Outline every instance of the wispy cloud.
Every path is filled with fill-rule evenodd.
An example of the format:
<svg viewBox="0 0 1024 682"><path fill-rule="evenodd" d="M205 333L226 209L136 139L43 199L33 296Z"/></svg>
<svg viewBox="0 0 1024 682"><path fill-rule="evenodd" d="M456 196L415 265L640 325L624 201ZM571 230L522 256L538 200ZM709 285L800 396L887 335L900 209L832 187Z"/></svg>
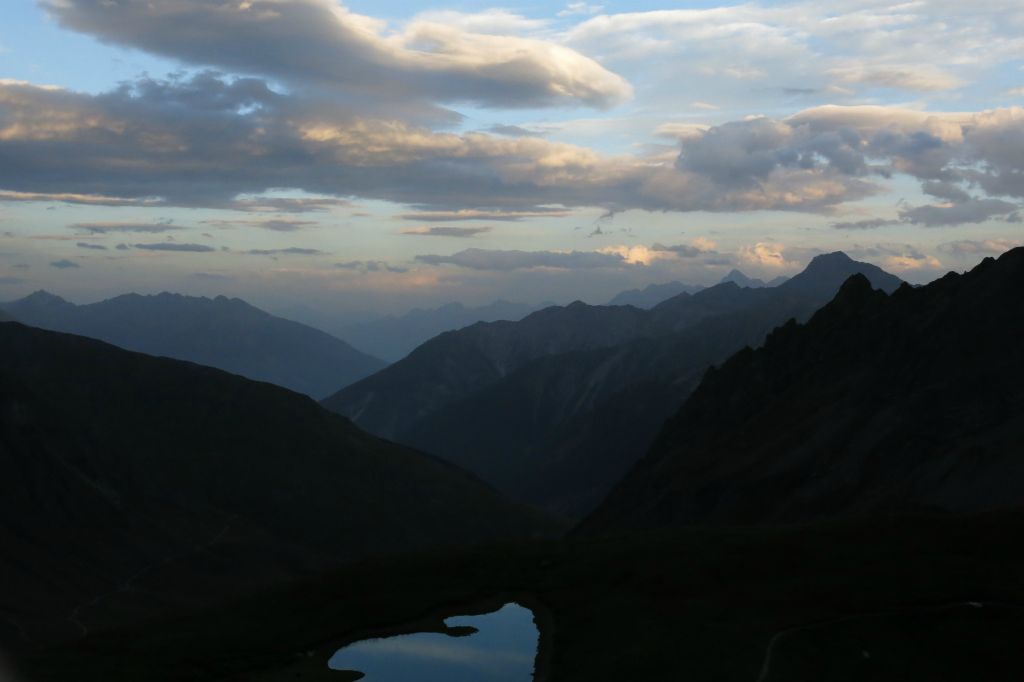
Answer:
<svg viewBox="0 0 1024 682"><path fill-rule="evenodd" d="M132 245L137 249L152 251L179 252L208 253L217 251L211 246L192 243L164 242L159 242L155 243L141 243Z"/></svg>
<svg viewBox="0 0 1024 682"><path fill-rule="evenodd" d="M401 231L401 234L408 235L468 238L491 231L491 227L460 227L438 226L430 227L424 226L422 227L414 228Z"/></svg>

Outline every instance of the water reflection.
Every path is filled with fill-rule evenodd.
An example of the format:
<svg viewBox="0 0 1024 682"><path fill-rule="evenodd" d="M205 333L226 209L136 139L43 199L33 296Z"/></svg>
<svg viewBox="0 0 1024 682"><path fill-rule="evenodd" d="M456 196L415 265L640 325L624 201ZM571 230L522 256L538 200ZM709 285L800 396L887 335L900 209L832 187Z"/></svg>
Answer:
<svg viewBox="0 0 1024 682"><path fill-rule="evenodd" d="M421 633L357 642L336 652L327 665L333 669L365 672L365 682L529 682L532 678L539 636L531 611L517 604L511 603L490 614L447 618L445 624L450 627L471 626L479 631L468 636L456 637L438 633Z"/></svg>

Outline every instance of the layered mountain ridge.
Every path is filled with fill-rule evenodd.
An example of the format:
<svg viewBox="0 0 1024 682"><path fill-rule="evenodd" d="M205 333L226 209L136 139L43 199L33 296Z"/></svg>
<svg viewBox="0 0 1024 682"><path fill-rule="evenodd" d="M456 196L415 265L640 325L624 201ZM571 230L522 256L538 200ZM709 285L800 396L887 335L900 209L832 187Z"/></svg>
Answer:
<svg viewBox="0 0 1024 682"><path fill-rule="evenodd" d="M951 273L922 288L902 287L888 297L857 275L846 282L835 299L803 325L791 323L773 332L761 349L745 349L708 375L680 412L668 423L652 449L583 526L583 533L710 523L775 523L880 513L973 512L1018 506L1024 482L1024 463L1019 445L1024 437L1024 250L1019 247L962 275Z"/></svg>
<svg viewBox="0 0 1024 682"><path fill-rule="evenodd" d="M0 306L17 320L35 327L96 338L129 350L195 362L215 367L253 379L272 383L318 398L382 369L385 363L322 331L271 315L239 299L194 297L168 293L147 296L127 294L89 305L76 305L45 291L38 291L28 297Z"/></svg>
<svg viewBox="0 0 1024 682"><path fill-rule="evenodd" d="M863 271L877 287L892 291L901 280L872 265L857 262L840 253L816 257L803 273L775 288L743 288L730 281L692 294L682 293L646 311L631 307L588 306L579 302L534 313L518 323L482 324L435 338L395 365L334 395L323 403L374 433L429 451L472 471L515 498L570 517L587 513L646 451L664 420L677 410L707 367L746 345L760 343L767 331L793 317L804 319L829 300L849 274Z"/></svg>

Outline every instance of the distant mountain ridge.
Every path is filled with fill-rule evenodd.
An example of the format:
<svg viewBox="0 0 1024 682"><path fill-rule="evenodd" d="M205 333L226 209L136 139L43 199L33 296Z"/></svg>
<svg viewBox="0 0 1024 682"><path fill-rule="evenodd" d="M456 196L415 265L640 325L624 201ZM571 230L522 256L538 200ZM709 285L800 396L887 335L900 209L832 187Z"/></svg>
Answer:
<svg viewBox="0 0 1024 682"><path fill-rule="evenodd" d="M789 278L785 276L778 276L767 282L758 278L751 278L738 269L733 269L719 281L722 283L732 282L741 287L755 288L774 287L786 282Z"/></svg>
<svg viewBox="0 0 1024 682"><path fill-rule="evenodd" d="M373 354L389 361L397 361L426 341L442 333L459 329L480 322L505 321L517 321L537 310L540 306L498 300L483 306L467 306L457 302L449 303L433 309L414 309L402 315L385 317L356 324L341 324L336 326L337 332L356 347L373 350Z"/></svg>
<svg viewBox="0 0 1024 682"><path fill-rule="evenodd" d="M153 295L128 294L87 305L76 305L45 291L38 291L28 297L0 306L19 321L40 328L77 334L109 342L129 350L196 362L239 374L248 378L269 382L318 398L385 367L384 362L357 350L345 342L316 329L271 315L239 299L192 297L168 293Z"/></svg>
<svg viewBox="0 0 1024 682"><path fill-rule="evenodd" d="M11 635L8 623L17 622L26 638L69 639L100 628L186 607L215 604L235 594L317 572L360 557L415 548L526 537L551 532L552 526L538 515L509 502L469 474L435 458L371 436L297 393L200 365L126 351L96 340L10 323L0 323L0 548L0 641Z"/></svg>
<svg viewBox="0 0 1024 682"><path fill-rule="evenodd" d="M691 285L676 281L662 284L652 284L640 289L622 291L610 300L607 305L631 305L644 309L649 309L666 300L683 293L694 294L706 287L699 285Z"/></svg>
<svg viewBox="0 0 1024 682"><path fill-rule="evenodd" d="M889 296L872 288L865 276L851 276L834 299L804 325L791 323L773 332L761 349L744 349L707 376L680 412L668 423L652 449L582 527L583 533L713 523L774 523L869 514L911 512L970 512L1019 507L1024 503L1024 354L1021 350L1024 327L1024 249L1017 248L962 275L952 273L921 288L904 285Z"/></svg>
<svg viewBox="0 0 1024 682"><path fill-rule="evenodd" d="M647 449L663 422L678 409L707 368L745 345L758 345L772 328L792 318L805 319L828 301L851 273L863 272L882 289L892 292L902 281L873 266L836 254L816 258L803 273L775 288L742 288L730 281L692 294L683 293L646 311L633 307L588 306L579 302L534 313L519 323L482 324L437 337L382 372L346 388L324 402L325 406L348 416L372 432L444 457L474 472L512 497L570 517L587 513Z"/></svg>

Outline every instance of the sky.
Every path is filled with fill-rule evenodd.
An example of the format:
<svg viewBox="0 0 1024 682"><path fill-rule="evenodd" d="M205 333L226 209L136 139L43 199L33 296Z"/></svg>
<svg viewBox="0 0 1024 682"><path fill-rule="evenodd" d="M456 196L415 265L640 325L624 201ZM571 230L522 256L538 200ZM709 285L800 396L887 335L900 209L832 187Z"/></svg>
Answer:
<svg viewBox="0 0 1024 682"><path fill-rule="evenodd" d="M604 302L622 290L674 280L708 285L735 268L764 279L796 273L817 253L841 250L919 284L1024 243L1024 5L1017 0L883 2L858 0L724 4L712 2L511 2L492 7L475 3L308 0L5 0L0 33L0 301L43 288L81 304L132 291L238 296L276 312L311 310L334 314L390 313L448 302Z"/></svg>

